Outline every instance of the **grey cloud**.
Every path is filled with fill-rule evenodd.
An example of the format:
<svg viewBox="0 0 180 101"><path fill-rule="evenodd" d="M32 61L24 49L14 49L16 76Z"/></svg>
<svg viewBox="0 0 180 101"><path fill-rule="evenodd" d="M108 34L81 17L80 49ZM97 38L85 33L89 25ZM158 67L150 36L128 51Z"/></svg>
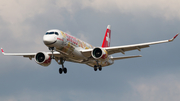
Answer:
<svg viewBox="0 0 180 101"><path fill-rule="evenodd" d="M167 101L171 100L178 101L179 97L179 78L178 80L179 75L177 74L160 74L147 79L143 78L143 77L134 82L130 82L131 85L133 89L132 95L128 95L131 96L133 97L131 98L139 98L139 101L145 101L143 100L152 101L152 100L159 101L163 101L161 100Z"/></svg>

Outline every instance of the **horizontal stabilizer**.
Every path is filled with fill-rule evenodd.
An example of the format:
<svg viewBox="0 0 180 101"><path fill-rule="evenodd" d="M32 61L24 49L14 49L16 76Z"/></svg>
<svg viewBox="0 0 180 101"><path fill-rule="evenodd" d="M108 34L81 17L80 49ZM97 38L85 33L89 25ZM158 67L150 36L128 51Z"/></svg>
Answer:
<svg viewBox="0 0 180 101"><path fill-rule="evenodd" d="M115 60L126 59L131 58L142 57L141 55L138 55L134 56L130 56L118 57L114 57L111 59Z"/></svg>

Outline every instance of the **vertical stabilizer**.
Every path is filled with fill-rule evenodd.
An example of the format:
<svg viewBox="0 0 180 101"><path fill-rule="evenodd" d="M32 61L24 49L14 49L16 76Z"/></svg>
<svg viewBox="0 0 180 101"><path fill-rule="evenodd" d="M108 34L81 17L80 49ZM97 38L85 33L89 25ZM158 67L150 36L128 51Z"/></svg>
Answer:
<svg viewBox="0 0 180 101"><path fill-rule="evenodd" d="M111 31L110 27L112 26L108 25L106 31L102 45L102 47L110 47L111 35Z"/></svg>

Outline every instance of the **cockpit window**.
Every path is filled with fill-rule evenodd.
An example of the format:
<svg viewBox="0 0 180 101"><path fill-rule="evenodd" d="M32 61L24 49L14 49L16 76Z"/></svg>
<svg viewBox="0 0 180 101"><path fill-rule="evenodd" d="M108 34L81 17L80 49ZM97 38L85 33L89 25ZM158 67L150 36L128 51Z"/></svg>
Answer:
<svg viewBox="0 0 180 101"><path fill-rule="evenodd" d="M59 35L58 32L55 32L56 35Z"/></svg>
<svg viewBox="0 0 180 101"><path fill-rule="evenodd" d="M46 35L50 34L54 34L54 32L47 32Z"/></svg>
<svg viewBox="0 0 180 101"><path fill-rule="evenodd" d="M54 34L59 35L58 32L47 32L46 35Z"/></svg>

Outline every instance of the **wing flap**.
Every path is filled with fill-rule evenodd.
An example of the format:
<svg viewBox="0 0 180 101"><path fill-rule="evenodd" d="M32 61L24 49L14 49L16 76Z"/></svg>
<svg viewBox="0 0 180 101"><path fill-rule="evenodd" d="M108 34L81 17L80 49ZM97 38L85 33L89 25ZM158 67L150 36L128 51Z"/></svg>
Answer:
<svg viewBox="0 0 180 101"><path fill-rule="evenodd" d="M126 59L131 58L142 57L141 55L137 55L133 56L128 56L118 57L114 57L111 59L115 60Z"/></svg>

